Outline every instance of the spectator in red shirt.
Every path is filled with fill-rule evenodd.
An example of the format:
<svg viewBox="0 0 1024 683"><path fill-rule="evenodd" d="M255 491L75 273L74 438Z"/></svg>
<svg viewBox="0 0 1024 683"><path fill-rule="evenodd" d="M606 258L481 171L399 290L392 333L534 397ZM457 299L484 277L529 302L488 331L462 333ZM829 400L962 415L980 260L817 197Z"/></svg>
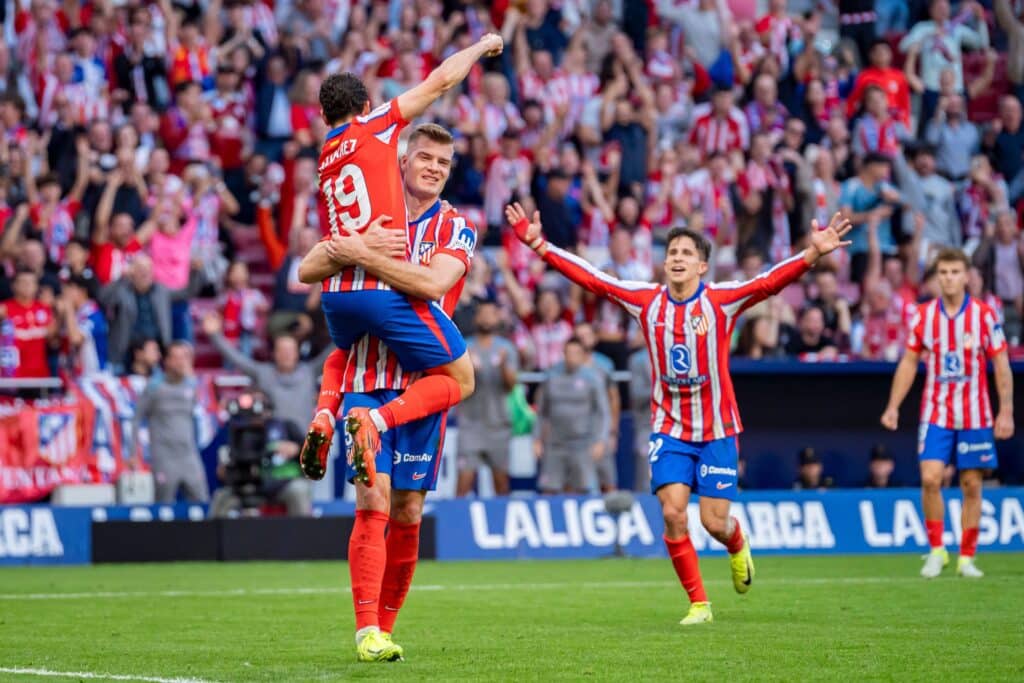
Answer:
<svg viewBox="0 0 1024 683"><path fill-rule="evenodd" d="M208 131L215 126L211 109L202 98L201 86L196 81L185 81L175 85L175 104L161 117L160 136L171 156L171 172L178 175L190 161L208 161L210 157L210 144Z"/></svg>
<svg viewBox="0 0 1024 683"><path fill-rule="evenodd" d="M215 125L214 129L210 136L211 150L223 171L225 182L232 191L238 193L244 181L243 160L251 154L253 146L253 135L249 122L249 103L246 94L242 91L240 74L231 66L223 64L218 67L215 83L215 90L209 93L207 97Z"/></svg>
<svg viewBox="0 0 1024 683"><path fill-rule="evenodd" d="M848 118L853 119L869 86L875 86L881 89L887 96L888 107L894 118L909 127L910 121L911 106L909 86L904 71L892 67L893 55L891 46L885 39L877 39L872 45L869 53L870 65L858 74L853 89L846 102L846 114Z"/></svg>
<svg viewBox="0 0 1024 683"><path fill-rule="evenodd" d="M248 266L243 262L237 261L232 263L226 274L226 290L220 298L220 306L223 318L223 335L228 342L235 346L244 354L251 357L254 346L257 321L269 311L269 304L261 291L250 286Z"/></svg>
<svg viewBox="0 0 1024 683"><path fill-rule="evenodd" d="M134 220L130 214L125 212L114 213L114 199L122 182L122 177L116 169L111 175L97 206L93 230L91 263L100 284L105 285L120 279L131 260L149 241L155 229L155 223L151 221L144 224L143 229L136 233Z"/></svg>
<svg viewBox="0 0 1024 683"><path fill-rule="evenodd" d="M39 281L35 273L23 268L16 273L13 284L13 298L0 303L0 319L2 319L4 348L0 350L4 375L20 378L39 378L52 376L48 361L49 345L57 340L58 328L51 308L38 300Z"/></svg>

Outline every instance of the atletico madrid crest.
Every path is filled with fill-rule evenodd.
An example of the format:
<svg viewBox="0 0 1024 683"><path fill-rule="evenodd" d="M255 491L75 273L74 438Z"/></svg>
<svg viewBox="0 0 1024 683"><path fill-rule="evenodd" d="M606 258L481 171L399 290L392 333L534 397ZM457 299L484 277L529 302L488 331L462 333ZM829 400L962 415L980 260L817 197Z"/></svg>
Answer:
<svg viewBox="0 0 1024 683"><path fill-rule="evenodd" d="M435 242L420 242L418 257L420 260L421 264L428 264L432 257L432 255L435 249Z"/></svg>
<svg viewBox="0 0 1024 683"><path fill-rule="evenodd" d="M691 319L691 326L698 335L703 336L707 334L709 329L706 317L702 312Z"/></svg>

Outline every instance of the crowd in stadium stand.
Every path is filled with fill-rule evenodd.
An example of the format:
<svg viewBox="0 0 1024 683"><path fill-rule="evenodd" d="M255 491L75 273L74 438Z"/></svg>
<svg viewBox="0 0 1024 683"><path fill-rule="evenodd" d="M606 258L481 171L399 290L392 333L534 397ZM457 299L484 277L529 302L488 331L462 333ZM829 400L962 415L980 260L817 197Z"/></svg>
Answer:
<svg viewBox="0 0 1024 683"><path fill-rule="evenodd" d="M316 96L324 74L348 69L363 78L378 103L417 83L445 56L493 29L506 38L505 54L486 61L427 114L456 134L456 161L444 197L479 227L481 242L456 319L469 335L479 301L497 301L501 331L515 345L519 370L547 370L559 360L576 323L590 322L598 350L623 370L638 343L636 328L623 311L567 285L503 228L502 209L513 198L540 211L548 238L625 279L657 280L668 228L685 223L713 239L712 279L751 278L800 247L812 222L845 210L857 225L851 249L782 294L743 315L735 331L735 357L896 360L901 351L909 309L935 291L928 258L940 246L962 246L974 260L969 291L1000 309L1011 346L1021 346L1024 258L1017 207L1024 193L1022 105L1024 90L1024 27L1019 0L976 2L865 0L527 0L523 2L264 0L11 0L3 4L5 40L0 43L0 175L2 370L5 377L133 371L153 342L196 341L198 367L221 368L225 363L198 323L216 310L218 339L260 359L271 356L271 339L289 333L310 358L327 343L316 290L297 281L297 263L320 236L315 160L326 131Z"/></svg>

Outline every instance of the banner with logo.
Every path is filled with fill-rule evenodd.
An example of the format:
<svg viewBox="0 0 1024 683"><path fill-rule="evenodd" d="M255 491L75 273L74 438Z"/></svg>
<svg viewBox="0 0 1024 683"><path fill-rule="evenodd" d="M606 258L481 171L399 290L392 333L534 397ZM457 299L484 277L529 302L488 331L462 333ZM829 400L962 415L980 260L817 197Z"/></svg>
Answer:
<svg viewBox="0 0 1024 683"><path fill-rule="evenodd" d="M0 404L0 503L13 503L37 500L45 496L59 484L90 482L96 479L95 462L91 450L95 410L91 404L71 396L57 401L12 401Z"/></svg>
<svg viewBox="0 0 1024 683"><path fill-rule="evenodd" d="M0 403L0 504L38 501L45 497L58 485L68 483L115 482L134 453L135 438L131 431L137 397L145 390L147 379L140 377L115 377L100 373L68 382L66 396L52 400L9 400ZM197 377L194 416L195 433L200 450L204 449L213 439L220 425L216 394L211 374ZM144 432L140 437L143 459L147 461L146 436Z"/></svg>
<svg viewBox="0 0 1024 683"><path fill-rule="evenodd" d="M654 496L640 494L626 513L609 514L601 497L543 497L473 500L467 499L428 501L428 513L437 516L437 557L443 560L542 558L596 558L611 555L617 548L636 557L660 557L665 555L660 505ZM917 488L882 490L842 490L822 492L745 492L731 509L749 535L753 550L766 554L838 554L906 552L919 553L928 548ZM994 488L984 492L979 538L979 551L1024 551L1024 488ZM954 549L959 545L962 502L958 490L946 491L946 545ZM689 510L690 531L696 549L703 554L725 554L724 548L700 527L698 502L692 501Z"/></svg>

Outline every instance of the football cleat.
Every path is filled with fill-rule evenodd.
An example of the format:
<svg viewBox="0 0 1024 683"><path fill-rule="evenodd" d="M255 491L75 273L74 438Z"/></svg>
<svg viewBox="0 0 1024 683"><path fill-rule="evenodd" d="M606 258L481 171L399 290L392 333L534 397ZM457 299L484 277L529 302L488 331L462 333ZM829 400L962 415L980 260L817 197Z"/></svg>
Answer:
<svg viewBox="0 0 1024 683"><path fill-rule="evenodd" d="M352 465L356 471L356 480L371 488L374 486L376 476L375 459L380 449L380 438L378 430L371 418L368 409L364 407L352 408L345 418L345 432L352 437L352 443L350 456Z"/></svg>
<svg viewBox="0 0 1024 683"><path fill-rule="evenodd" d="M964 578L979 579L984 577L984 573L975 566L973 557L960 556L958 559L957 568L957 575Z"/></svg>
<svg viewBox="0 0 1024 683"><path fill-rule="evenodd" d="M949 556L945 548L934 548L926 556L925 563L921 570L920 574L923 578L930 579L938 577L941 573L944 567L948 565L949 561Z"/></svg>
<svg viewBox="0 0 1024 683"><path fill-rule="evenodd" d="M730 564L733 583L737 593L743 594L749 591L755 574L754 565L750 548L749 538L744 534L744 541L742 549L737 553L730 555Z"/></svg>
<svg viewBox="0 0 1024 683"><path fill-rule="evenodd" d="M691 604L688 613L679 623L681 625L692 625L704 623L713 623L713 616L710 607L711 602L696 602Z"/></svg>
<svg viewBox="0 0 1024 683"><path fill-rule="evenodd" d="M357 657L359 662L390 662L403 660L403 649L392 642L389 635L384 634L376 628L373 628L357 639Z"/></svg>
<svg viewBox="0 0 1024 683"><path fill-rule="evenodd" d="M329 451L335 430L335 418L328 410L320 410L314 417L309 427L299 455L300 469L307 478L313 480L320 480L325 476Z"/></svg>
<svg viewBox="0 0 1024 683"><path fill-rule="evenodd" d="M399 655L396 661L404 661L404 651L402 647L394 642L391 633L386 632L382 631L381 634L382 638L389 644L396 648Z"/></svg>

